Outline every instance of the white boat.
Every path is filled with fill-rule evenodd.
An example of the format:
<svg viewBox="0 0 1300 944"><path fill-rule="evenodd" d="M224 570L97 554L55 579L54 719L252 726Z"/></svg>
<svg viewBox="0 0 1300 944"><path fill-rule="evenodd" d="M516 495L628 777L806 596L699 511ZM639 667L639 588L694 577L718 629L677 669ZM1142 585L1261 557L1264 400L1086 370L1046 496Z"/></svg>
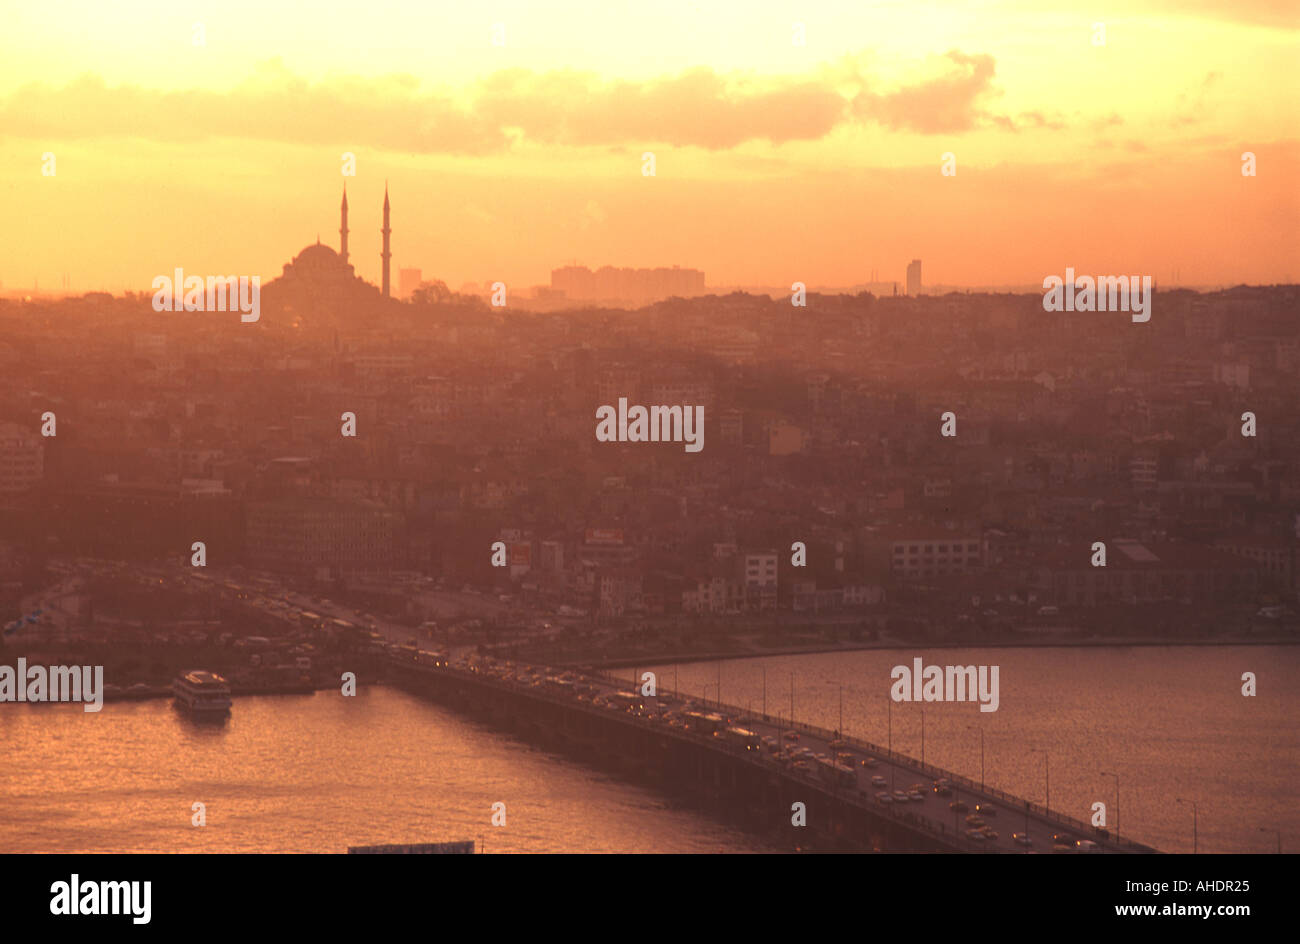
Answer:
<svg viewBox="0 0 1300 944"><path fill-rule="evenodd" d="M177 704L196 716L209 717L220 716L229 713L231 706L230 689L228 684L222 676L203 670L192 670L183 673L173 680L172 686Z"/></svg>

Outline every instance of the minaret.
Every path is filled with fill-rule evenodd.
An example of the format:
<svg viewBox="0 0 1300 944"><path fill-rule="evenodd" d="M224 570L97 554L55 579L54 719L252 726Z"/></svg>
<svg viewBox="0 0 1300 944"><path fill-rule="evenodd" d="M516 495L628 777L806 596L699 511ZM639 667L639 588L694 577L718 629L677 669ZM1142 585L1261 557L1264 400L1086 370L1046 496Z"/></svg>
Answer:
<svg viewBox="0 0 1300 944"><path fill-rule="evenodd" d="M386 298L390 297L390 262L391 258L390 243L390 208L387 185L386 181L383 209L383 227L381 231L383 238L383 249L381 254L382 262L382 295Z"/></svg>
<svg viewBox="0 0 1300 944"><path fill-rule="evenodd" d="M340 230L341 242L340 254L344 264L348 264L348 206L346 194L346 182L343 189L343 195L341 209L341 226Z"/></svg>

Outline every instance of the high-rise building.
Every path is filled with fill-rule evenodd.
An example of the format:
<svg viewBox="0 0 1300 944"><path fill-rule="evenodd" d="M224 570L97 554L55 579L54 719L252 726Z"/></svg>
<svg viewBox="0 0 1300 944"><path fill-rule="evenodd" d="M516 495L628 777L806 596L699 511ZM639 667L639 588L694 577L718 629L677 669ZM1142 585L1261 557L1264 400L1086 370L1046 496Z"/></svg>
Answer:
<svg viewBox="0 0 1300 944"><path fill-rule="evenodd" d="M748 552L738 556L737 560L741 567L740 577L743 582L745 602L747 607L754 609L770 609L776 605L778 587L777 564L777 555L773 550L760 552Z"/></svg>
<svg viewBox="0 0 1300 944"><path fill-rule="evenodd" d="M909 263L906 272L906 291L909 296L916 296L920 294L922 285L921 274L921 260L915 259Z"/></svg>

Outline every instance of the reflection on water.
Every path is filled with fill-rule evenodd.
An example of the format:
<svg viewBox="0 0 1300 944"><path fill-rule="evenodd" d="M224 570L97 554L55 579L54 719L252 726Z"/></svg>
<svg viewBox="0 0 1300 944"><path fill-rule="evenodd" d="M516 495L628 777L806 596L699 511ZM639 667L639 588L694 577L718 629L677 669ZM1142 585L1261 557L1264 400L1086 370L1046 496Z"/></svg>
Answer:
<svg viewBox="0 0 1300 944"><path fill-rule="evenodd" d="M673 808L662 796L528 746L449 711L394 689L375 688L348 699L325 691L311 697L237 697L229 719L219 724L195 721L168 700L108 703L98 715L67 705L0 704L0 852L215 851L344 852L349 845L474 839L491 852L680 852L769 851L760 841L691 810ZM507 803L506 827L491 826L492 803ZM191 826L195 801L205 803L207 826Z"/></svg>
<svg viewBox="0 0 1300 944"><path fill-rule="evenodd" d="M764 850L761 841L645 790L547 753L400 691L376 687L350 699L337 695L238 698L229 719L217 724L195 721L167 700L109 703L96 715L68 705L0 704L0 851L344 851L348 845L475 839L491 851L703 852ZM842 720L847 732L919 757L924 709L925 760L979 780L982 731L986 782L1041 803L1049 792L1051 807L1088 820L1093 802L1104 802L1114 826L1116 782L1100 771L1119 773L1119 832L1168 852L1192 850L1190 802L1197 802L1202 852L1271 852L1281 829L1285 850L1300 845L1300 746L1294 722L1300 715L1300 651L1292 647L1165 648L873 651L692 664L675 669L682 689L735 704L762 709L765 674L767 711L788 714L792 671L796 716L833 729ZM891 668L918 655L928 664L999 664L1000 709L982 714L975 703L887 704ZM1246 670L1258 674L1258 697L1242 698L1239 679ZM507 827L490 826L492 803L507 804ZM194 802L206 804L207 827L190 826ZM673 667L659 667L661 684L672 686Z"/></svg>
<svg viewBox="0 0 1300 944"><path fill-rule="evenodd" d="M1246 647L1183 647L882 650L780 657L657 667L661 682L698 698L716 699L719 685L723 702L789 716L791 672L797 719L833 729L839 725L841 698L844 730L884 746L891 736L894 749L919 758L923 747L926 761L979 781L982 731L986 782L1003 790L1042 803L1050 790L1051 807L1088 822L1094 802L1106 803L1111 826L1115 821L1116 780L1100 772L1118 773L1120 834L1171 852L1193 851L1191 800L1198 804L1198 847L1201 852L1273 852L1281 830L1284 850L1300 848L1300 739L1294 723L1300 715L1300 648ZM922 654L927 665L1000 665L1000 708L995 713L980 712L976 703L889 703L890 671ZM1257 696L1243 698L1241 676L1249 670L1258 678Z"/></svg>

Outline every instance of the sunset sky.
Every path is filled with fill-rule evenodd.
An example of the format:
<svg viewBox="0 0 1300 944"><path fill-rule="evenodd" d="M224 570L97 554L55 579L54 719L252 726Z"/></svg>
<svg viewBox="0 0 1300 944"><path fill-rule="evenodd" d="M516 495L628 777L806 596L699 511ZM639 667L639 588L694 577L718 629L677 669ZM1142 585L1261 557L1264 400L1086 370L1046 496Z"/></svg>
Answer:
<svg viewBox="0 0 1300 944"><path fill-rule="evenodd" d="M1051 272L1141 273L1196 286L1300 279L1300 6L1292 0L1134 0L1130 2L639 2L463 3L99 2L6 5L0 27L0 291L56 290L66 274L74 291L144 289L162 272L278 275L282 265L316 237L337 248L342 152L356 153L357 177L348 178L352 259L360 275L378 282L382 193L388 179L393 207L393 268L413 266L452 285L499 280L520 288L548 282L551 268L564 264L701 267L710 286L806 283L812 288L903 278L908 259L922 258L927 284L1037 284ZM1241 152L1257 154L1258 177L1241 176ZM939 174L944 152L956 154L957 176ZM655 152L657 176L642 176L643 151ZM55 154L57 176L42 175L43 153ZM495 23L504 24L505 45L492 45ZM1097 22L1105 23L1105 46L1092 43ZM795 23L804 24L806 45L794 44Z"/></svg>

